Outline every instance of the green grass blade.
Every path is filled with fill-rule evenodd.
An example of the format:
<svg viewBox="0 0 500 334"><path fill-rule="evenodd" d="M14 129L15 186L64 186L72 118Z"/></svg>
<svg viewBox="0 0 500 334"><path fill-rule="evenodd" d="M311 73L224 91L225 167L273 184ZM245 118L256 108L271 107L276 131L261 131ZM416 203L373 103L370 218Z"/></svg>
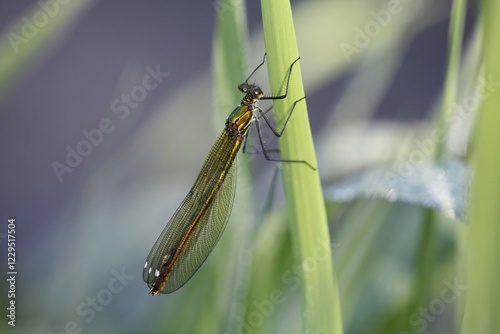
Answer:
<svg viewBox="0 0 500 334"><path fill-rule="evenodd" d="M238 164L237 187L234 206L228 226L220 242L217 263L217 270L213 271L214 284L212 298L218 302L204 313L210 314L205 319L205 324L197 324L198 333L207 333L238 332L237 318L241 315L241 310L235 306L235 301L240 298L245 287L246 280L241 277L247 274L243 268L245 264L242 259L249 246L250 229L253 222L250 174L248 160L239 153ZM245 46L248 42L248 38L245 3L237 0L222 0L215 3L216 23L213 46L213 86L215 117L216 122L215 127L217 132L222 130L225 120L241 99L241 95L236 86L242 81L246 74L246 58ZM221 272L228 274L221 276Z"/></svg>
<svg viewBox="0 0 500 334"><path fill-rule="evenodd" d="M439 118L437 131L443 134L442 138L446 138L446 134L448 133L449 119L452 115L453 105L456 100L459 81L459 77L463 36L465 20L466 4L466 0L454 0L452 6L450 18L448 46L448 54L446 74L443 96ZM446 140L441 140L436 143L436 148L435 157L440 160L444 153L447 142Z"/></svg>
<svg viewBox="0 0 500 334"><path fill-rule="evenodd" d="M244 2L236 0L221 0L216 3L216 25L215 36L213 46L213 58L214 98L217 117L217 122L216 126L217 132L231 111L242 98L242 94L237 90L237 85L242 82L247 74L245 72L247 63L245 45L248 45L248 38L246 16Z"/></svg>
<svg viewBox="0 0 500 334"><path fill-rule="evenodd" d="M466 5L466 1L462 0L454 0L452 6L450 20L448 42L448 57L445 82L442 102L436 131L443 134L449 133L449 120L452 115L452 107L456 100L459 80L463 35L465 19ZM419 257L417 271L415 278L415 286L413 292L413 304L409 309L410 314L414 312L428 301L430 294L430 284L434 275L436 232L436 225L439 219L437 212L429 209L424 209L419 250ZM435 159L439 160L443 158L447 142L446 140L442 140L435 143L435 151L434 155ZM442 138L447 138L444 134Z"/></svg>
<svg viewBox="0 0 500 334"><path fill-rule="evenodd" d="M283 164L283 176L293 240L297 257L304 271L304 277L301 289L304 298L305 332L318 333L342 333L342 325L337 283L332 266L329 232L319 176L318 172L311 169L303 164L289 164ZM283 89L283 81L292 62L299 56L289 1L285 0L261 0L266 49L268 58L269 78L273 94L277 94ZM284 134L280 140L279 145L282 159L295 159L306 160L313 165L317 164L307 114L306 102L300 102L297 106ZM300 71L300 61L294 67L290 82L289 96L285 99L274 103L276 119L283 119L285 113L289 111L295 101L305 96Z"/></svg>
<svg viewBox="0 0 500 334"><path fill-rule="evenodd" d="M489 87L484 93L484 101L480 109L475 130L474 147L472 158L475 175L473 179L469 238L470 242L468 270L468 279L466 295L467 303L461 333L498 333L500 329L500 289L498 282L500 275L500 263L497 258L500 253L500 226L499 222L500 212L500 151L498 147L500 128L500 93L498 85L500 81L500 64L498 60L500 53L500 22L498 18L500 14L500 2L492 0L482 1L481 12L481 18L483 25L483 39L484 75Z"/></svg>

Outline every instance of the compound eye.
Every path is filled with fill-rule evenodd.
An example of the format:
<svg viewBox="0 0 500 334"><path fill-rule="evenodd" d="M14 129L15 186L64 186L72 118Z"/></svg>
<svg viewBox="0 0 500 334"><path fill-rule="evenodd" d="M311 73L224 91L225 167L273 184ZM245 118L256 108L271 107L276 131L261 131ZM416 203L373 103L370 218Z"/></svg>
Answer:
<svg viewBox="0 0 500 334"><path fill-rule="evenodd" d="M260 88L257 87L253 89L253 94L254 96L258 96L262 94L262 92Z"/></svg>
<svg viewBox="0 0 500 334"><path fill-rule="evenodd" d="M240 84L238 87L238 88L241 92L246 93L247 91L247 86L244 84Z"/></svg>

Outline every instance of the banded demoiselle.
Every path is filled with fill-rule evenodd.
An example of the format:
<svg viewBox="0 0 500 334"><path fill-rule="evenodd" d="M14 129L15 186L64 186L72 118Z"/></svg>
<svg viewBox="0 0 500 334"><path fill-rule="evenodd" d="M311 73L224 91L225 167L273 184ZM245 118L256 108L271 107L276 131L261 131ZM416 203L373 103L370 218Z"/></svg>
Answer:
<svg viewBox="0 0 500 334"><path fill-rule="evenodd" d="M271 159L264 146L259 120L260 115L277 138L281 136L292 114L296 104L305 98L296 101L288 114L280 131L273 127L266 114L269 110L264 111L256 104L260 100L270 100L283 99L287 97L290 78L293 66L300 58L296 59L290 66L286 83L285 94L277 96L265 96L261 88L257 85L248 82L251 77L265 62L265 58L243 83L238 86L239 91L245 94L239 105L234 109L225 122L225 127L212 146L197 178L191 189L160 235L151 250L144 265L143 274L143 279L148 285L151 294L155 295L159 293L166 294L176 291L188 281L204 262L214 248L223 232L228 221L232 208L236 182L236 162L235 158L243 144L245 150L247 136L251 123L255 124L264 155L267 160L286 162L296 162L303 163L315 170L306 160L289 160Z"/></svg>

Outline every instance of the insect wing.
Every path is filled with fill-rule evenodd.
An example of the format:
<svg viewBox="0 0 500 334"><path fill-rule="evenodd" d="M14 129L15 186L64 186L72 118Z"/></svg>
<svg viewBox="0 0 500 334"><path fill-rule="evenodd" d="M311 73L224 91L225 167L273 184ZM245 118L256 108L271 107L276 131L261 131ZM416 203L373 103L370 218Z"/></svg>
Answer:
<svg viewBox="0 0 500 334"><path fill-rule="evenodd" d="M233 206L236 183L236 159L229 169L219 189L200 218L181 252L163 289L160 293L167 294L179 289L188 281L204 262L219 240L227 224ZM199 207L205 196L202 192L197 193L192 190L188 194L159 237L148 256L143 272L143 279L151 289L157 277L154 275L161 270L163 262L176 251L178 244L185 234L191 222L193 214L193 208ZM203 178L207 175L199 175Z"/></svg>

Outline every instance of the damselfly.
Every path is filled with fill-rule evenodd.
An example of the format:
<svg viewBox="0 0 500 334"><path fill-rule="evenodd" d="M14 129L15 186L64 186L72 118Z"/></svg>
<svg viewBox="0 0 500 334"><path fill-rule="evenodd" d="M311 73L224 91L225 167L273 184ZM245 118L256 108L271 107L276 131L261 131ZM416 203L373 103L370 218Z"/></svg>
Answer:
<svg viewBox="0 0 500 334"><path fill-rule="evenodd" d="M280 131L272 126L270 121L266 114L269 110L264 111L256 104L260 100L267 100L286 99L288 92L288 87L293 66L299 59L295 60L290 66L286 83L285 94L277 96L265 96L261 88L255 84L249 83L249 79L265 62L265 54L263 61L238 88L245 95L240 103L232 112L226 120L225 127L214 143L193 186L158 238L150 252L144 265L143 274L143 279L148 285L151 294L155 295L159 293L168 294L180 288L187 282L203 263L216 245L225 228L232 208L236 182L236 162L235 158L242 145L245 153L246 140L250 125L254 122L265 159L274 161L303 163L314 169L306 160L283 160L271 158L264 147L259 120L260 115L277 138L281 136L290 118L297 103L303 99L296 101L287 116Z"/></svg>

